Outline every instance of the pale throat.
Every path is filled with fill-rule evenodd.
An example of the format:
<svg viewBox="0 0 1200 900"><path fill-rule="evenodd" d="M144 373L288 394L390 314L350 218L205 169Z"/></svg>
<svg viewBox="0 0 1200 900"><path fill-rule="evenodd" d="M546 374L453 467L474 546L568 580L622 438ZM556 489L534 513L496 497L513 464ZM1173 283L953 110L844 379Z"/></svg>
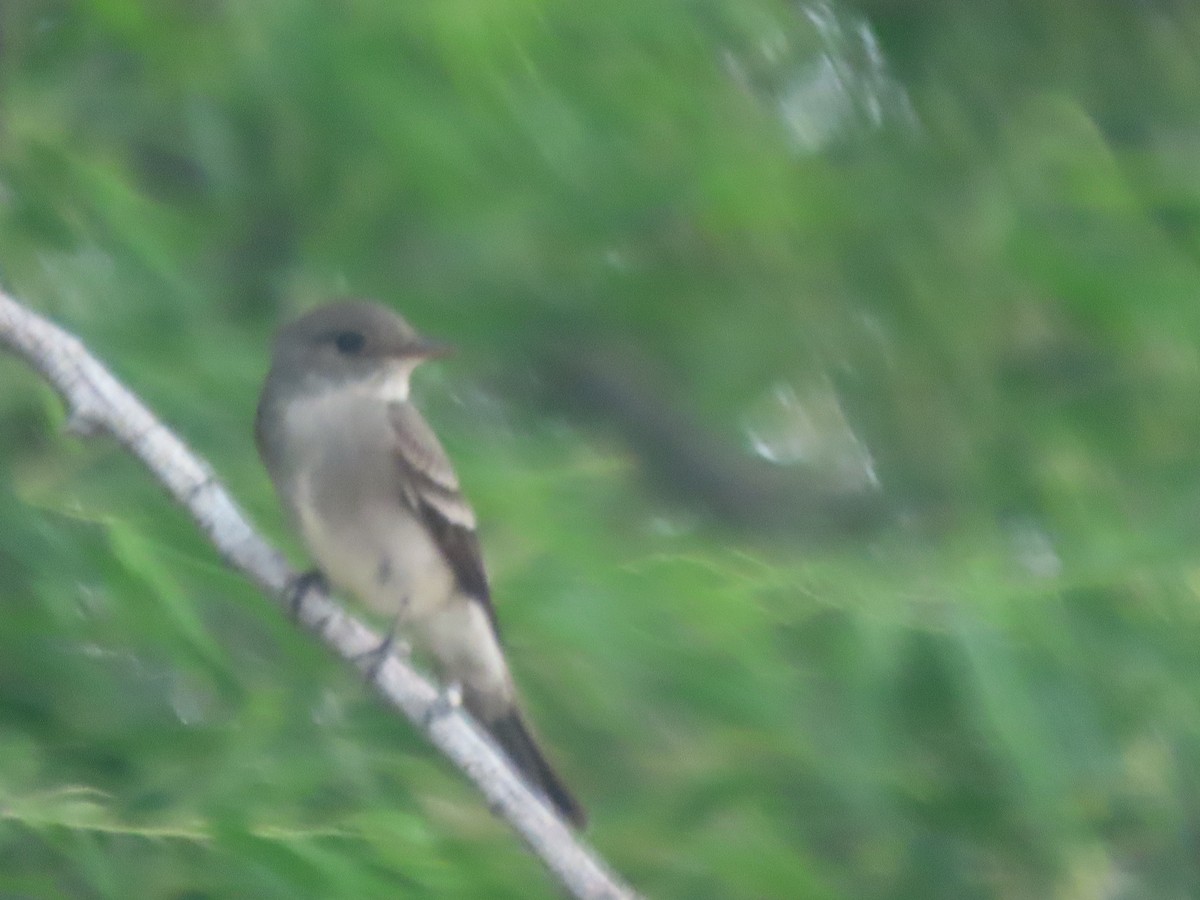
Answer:
<svg viewBox="0 0 1200 900"><path fill-rule="evenodd" d="M408 400L410 392L410 382L411 374L421 360L414 359L400 359L392 362L377 376L376 385L384 400L388 402L404 402Z"/></svg>

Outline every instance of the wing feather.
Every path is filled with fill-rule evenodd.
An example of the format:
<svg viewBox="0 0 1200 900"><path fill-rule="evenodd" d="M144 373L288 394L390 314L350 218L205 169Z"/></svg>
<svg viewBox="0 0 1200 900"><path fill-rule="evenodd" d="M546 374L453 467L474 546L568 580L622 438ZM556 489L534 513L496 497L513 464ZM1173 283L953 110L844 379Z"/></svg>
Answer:
<svg viewBox="0 0 1200 900"><path fill-rule="evenodd" d="M421 517L464 593L481 603L497 635L499 630L476 530L475 514L460 491L457 477L449 460L435 434L411 403L404 401L389 404L389 414L395 438L396 459L404 472L405 500Z"/></svg>

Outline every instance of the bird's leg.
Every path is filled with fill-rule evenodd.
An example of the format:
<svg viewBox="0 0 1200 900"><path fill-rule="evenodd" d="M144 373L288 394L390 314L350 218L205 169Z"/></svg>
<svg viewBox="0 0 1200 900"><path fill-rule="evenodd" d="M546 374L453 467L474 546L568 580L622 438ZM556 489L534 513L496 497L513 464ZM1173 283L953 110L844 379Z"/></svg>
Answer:
<svg viewBox="0 0 1200 900"><path fill-rule="evenodd" d="M378 646L359 655L354 661L360 665L368 683L374 683L384 663L394 650L401 656L406 658L411 655L411 647L407 641L398 636L399 624L402 615L408 603L402 603L399 611L393 619L383 639Z"/></svg>
<svg viewBox="0 0 1200 900"><path fill-rule="evenodd" d="M435 700L428 709L425 715L425 726L431 725L433 721L449 714L454 710L460 708L463 703L463 687L460 681L455 680L442 685Z"/></svg>
<svg viewBox="0 0 1200 900"><path fill-rule="evenodd" d="M314 569L303 573L291 580L284 590L284 596L293 617L298 619L301 606L308 593L314 589L324 593L329 593L329 585L327 580L320 570Z"/></svg>

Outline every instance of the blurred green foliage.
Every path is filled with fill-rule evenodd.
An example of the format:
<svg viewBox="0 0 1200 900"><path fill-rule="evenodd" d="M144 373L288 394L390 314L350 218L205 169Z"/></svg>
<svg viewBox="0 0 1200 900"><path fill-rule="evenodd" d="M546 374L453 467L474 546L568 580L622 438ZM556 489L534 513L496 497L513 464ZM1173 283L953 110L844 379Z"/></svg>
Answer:
<svg viewBox="0 0 1200 900"><path fill-rule="evenodd" d="M274 324L327 296L349 292L378 296L464 352L422 376L421 395L478 509L509 650L538 726L594 818L589 836L620 871L654 897L1187 898L1200 886L1200 578L1198 574L1200 397L1200 10L1188 3L739 2L643 3L146 0L30 0L0 6L0 273L8 289L68 327L211 462L266 530L295 552L253 450L250 422ZM65 437L58 400L16 361L0 359L0 895L7 897L555 897L555 887L448 767L221 562L152 481L111 443ZM810 477L878 482L884 520L871 532L824 542L722 522L659 490L635 438L546 396L545 352L624 347L661 368L665 398L749 458L753 444Z"/></svg>

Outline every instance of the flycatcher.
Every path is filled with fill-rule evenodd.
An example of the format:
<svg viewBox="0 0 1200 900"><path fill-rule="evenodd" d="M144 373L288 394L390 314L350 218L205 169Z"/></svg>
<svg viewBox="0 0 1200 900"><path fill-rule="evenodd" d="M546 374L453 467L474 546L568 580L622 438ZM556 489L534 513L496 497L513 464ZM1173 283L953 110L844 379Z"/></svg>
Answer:
<svg viewBox="0 0 1200 900"><path fill-rule="evenodd" d="M410 400L410 375L421 362L448 352L445 346L423 338L397 313L373 302L350 300L323 306L283 327L276 336L272 365L260 397L256 421L256 443L278 493L320 571L330 584L355 598L431 657L443 681L460 687L464 704L530 781L574 826L583 827L585 812L544 757L519 709L514 683L504 656L476 531L476 520L443 447Z"/></svg>

